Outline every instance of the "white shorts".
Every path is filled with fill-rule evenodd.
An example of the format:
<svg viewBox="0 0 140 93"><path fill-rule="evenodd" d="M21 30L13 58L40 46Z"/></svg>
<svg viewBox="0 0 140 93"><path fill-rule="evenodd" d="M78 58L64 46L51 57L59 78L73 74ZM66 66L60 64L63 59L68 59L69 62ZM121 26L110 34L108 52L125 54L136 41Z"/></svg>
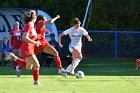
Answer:
<svg viewBox="0 0 140 93"><path fill-rule="evenodd" d="M72 52L74 50L80 50L81 52L81 46L70 46L69 44L69 51Z"/></svg>

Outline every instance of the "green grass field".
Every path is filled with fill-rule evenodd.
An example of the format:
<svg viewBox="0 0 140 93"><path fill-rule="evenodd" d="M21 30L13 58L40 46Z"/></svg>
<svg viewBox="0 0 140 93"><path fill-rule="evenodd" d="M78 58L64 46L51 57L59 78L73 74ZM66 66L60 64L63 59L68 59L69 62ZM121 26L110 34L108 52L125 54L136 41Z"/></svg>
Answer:
<svg viewBox="0 0 140 93"><path fill-rule="evenodd" d="M131 59L121 59L117 60L113 59L93 59L89 59L87 60L83 60L76 70L82 70L85 74L85 78L81 79L78 79L73 76L68 77L70 78L65 78L62 76L57 74L57 71L56 66L50 67L52 68L46 67L42 67L40 70L40 81L42 85L40 86L33 86L33 79L31 73L31 71L23 70L21 71L22 75L20 78L17 78L15 74L15 70L11 67L10 66L4 67L0 67L0 93L140 93L140 71L139 69L137 70L134 68L135 60Z"/></svg>

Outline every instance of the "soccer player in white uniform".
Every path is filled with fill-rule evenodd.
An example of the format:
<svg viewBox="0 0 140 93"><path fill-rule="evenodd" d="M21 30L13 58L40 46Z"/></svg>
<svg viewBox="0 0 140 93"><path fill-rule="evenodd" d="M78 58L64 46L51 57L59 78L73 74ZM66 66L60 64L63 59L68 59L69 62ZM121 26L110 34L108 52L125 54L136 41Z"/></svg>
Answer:
<svg viewBox="0 0 140 93"><path fill-rule="evenodd" d="M59 46L62 47L64 46L61 44L61 38L66 35L70 35L69 36L71 40L70 44L69 45L69 49L72 54L72 63L67 67L66 72L70 73L70 74L74 75L74 71L75 69L78 65L82 58L82 54L81 50L82 46L82 37L83 35L87 37L88 41L92 41L91 37L89 36L87 31L82 27L80 27L81 22L80 21L78 18L75 18L73 23L73 27L70 28L66 30L59 35Z"/></svg>

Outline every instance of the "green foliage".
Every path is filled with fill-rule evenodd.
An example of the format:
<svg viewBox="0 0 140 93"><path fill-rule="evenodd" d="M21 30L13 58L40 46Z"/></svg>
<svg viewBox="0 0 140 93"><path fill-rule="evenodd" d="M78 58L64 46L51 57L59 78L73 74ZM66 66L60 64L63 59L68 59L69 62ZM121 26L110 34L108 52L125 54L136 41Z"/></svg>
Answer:
<svg viewBox="0 0 140 93"><path fill-rule="evenodd" d="M88 26L87 30L126 30L139 31L140 29L140 0L92 0L92 4L91 19ZM86 11L86 7L88 2L88 0L1 0L0 7L3 8L32 8L41 9L48 13L50 16L54 17L59 14L62 18L60 19L55 22L58 29L60 30L64 30L72 26L72 22L75 17L79 18L82 22ZM85 43L84 48L85 52L84 53L89 57L114 57L114 35L103 34L99 35L100 34L95 34L92 36L96 39L94 39L94 43L91 44ZM118 43L119 49L118 51L119 57L132 57L134 58L139 57L139 51L137 50L140 50L139 45L139 33L138 36L134 35L120 35ZM67 46L68 46L68 42L67 41L63 41ZM69 50L68 49L68 48L69 47L63 49ZM92 33L89 34L92 35Z"/></svg>
<svg viewBox="0 0 140 93"><path fill-rule="evenodd" d="M89 26L87 29L94 30L140 30L140 22L139 18L140 14L140 5L139 7L140 1L138 0L92 0L92 7L91 18ZM61 20L60 20L56 22L57 24L58 29L62 29L62 30L70 27L72 22L73 18L78 17L82 22L83 20L86 9L86 5L87 7L88 0L47 0L1 0L0 7L3 8L36 8L41 9L45 11L53 17L57 15L57 14L61 15Z"/></svg>
<svg viewBox="0 0 140 93"><path fill-rule="evenodd" d="M138 19L138 15L140 15L140 10L139 5L140 1L138 0L94 0L93 10L92 17L93 15L93 19L91 21L95 23L93 24L92 25L91 23L90 28L92 28L96 30L138 30L140 29L138 25L140 24Z"/></svg>

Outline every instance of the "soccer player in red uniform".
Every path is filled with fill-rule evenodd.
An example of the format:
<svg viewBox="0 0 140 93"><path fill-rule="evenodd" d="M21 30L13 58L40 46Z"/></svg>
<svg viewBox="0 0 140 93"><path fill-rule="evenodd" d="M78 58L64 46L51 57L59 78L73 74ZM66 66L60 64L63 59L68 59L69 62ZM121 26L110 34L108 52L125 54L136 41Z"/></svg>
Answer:
<svg viewBox="0 0 140 93"><path fill-rule="evenodd" d="M40 43L40 45L39 46L35 46L34 50L34 54L36 54L36 55L41 52L44 52L54 55L54 59L56 62L57 66L59 70L59 74L60 72L63 76L67 77L67 76L64 69L62 67L61 61L59 55L58 57L58 53L55 48L51 46L45 38L45 32L48 32L49 34L49 30L46 29L45 24L45 20L44 16L40 15L38 18L39 21L37 22L36 26L38 37L38 39L37 39ZM19 67L15 69L18 71L20 70L18 69L25 68L25 60L24 60L20 58L19 58L12 53L9 53L9 54L19 65ZM46 21L47 24L53 23L55 20L59 18L59 16L58 16L54 18L50 21ZM29 66L28 64L28 69L32 69L32 64L30 64ZM19 77L20 76L17 72L17 76ZM47 47L50 51L46 50ZM45 50L47 51L44 51Z"/></svg>
<svg viewBox="0 0 140 93"><path fill-rule="evenodd" d="M40 67L38 59L37 59L35 54L34 51L34 47L36 46L38 47L40 43L37 41L37 34L34 28L34 24L37 18L36 14L37 13L33 10L30 11L25 14L25 21L26 23L24 29L23 37L23 41L21 47L21 53L23 58L25 59L26 63L26 69L32 69L32 65L33 66L33 70L32 70L34 81L34 85L40 85L39 78L39 69Z"/></svg>
<svg viewBox="0 0 140 93"><path fill-rule="evenodd" d="M36 31L38 35L38 39L40 42L41 43L39 47L35 46L35 52L34 50L35 54L41 53L39 52L44 52L50 54L54 56L54 59L57 65L58 71L59 73L66 77L67 77L67 76L64 69L62 67L61 60L57 51L53 46L49 44L45 37L45 33L49 31L46 29L46 25L53 23L53 22L59 18L61 17L58 15L51 20L49 21L47 21L45 17L41 15L40 14L37 18L36 27Z"/></svg>
<svg viewBox="0 0 140 93"><path fill-rule="evenodd" d="M16 21L14 24L14 28L10 31L10 36L11 40L10 38L11 42L11 49L13 53L17 56L21 57L20 47L22 42L21 43L22 39L22 33L23 33L21 29L19 29L19 22ZM13 64L12 64L14 68L16 65L16 64L13 60Z"/></svg>
<svg viewBox="0 0 140 93"><path fill-rule="evenodd" d="M136 59L136 63L135 66L137 70L140 65L140 59Z"/></svg>

